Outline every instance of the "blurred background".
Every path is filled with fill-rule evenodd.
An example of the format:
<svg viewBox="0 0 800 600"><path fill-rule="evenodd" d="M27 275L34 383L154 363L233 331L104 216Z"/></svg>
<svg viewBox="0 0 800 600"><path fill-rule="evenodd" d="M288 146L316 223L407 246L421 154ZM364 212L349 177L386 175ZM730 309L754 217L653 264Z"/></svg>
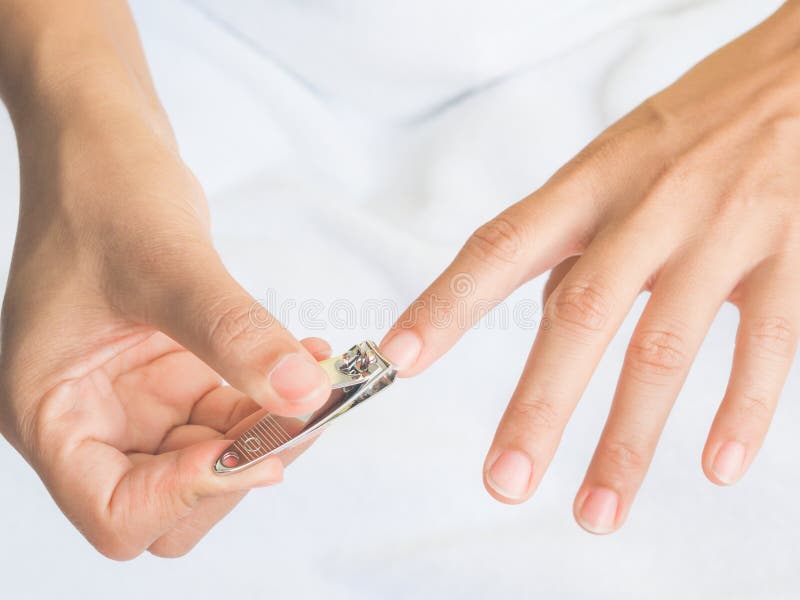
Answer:
<svg viewBox="0 0 800 600"><path fill-rule="evenodd" d="M132 1L154 77L186 159L205 187L213 213L215 242L232 273L297 335L325 336L338 352L365 338L379 339L398 312L444 267L473 228L534 189L602 129L716 48L766 17L780 3L745 0L498 2L332 0L328 2ZM795 598L799 595L797 498L800 493L798 370L793 369L766 445L745 480L728 490L712 486L700 471L700 451L729 374L737 313L726 305L713 326L671 417L650 472L624 529L609 537L590 537L573 522L571 505L603 425L630 332L646 300L643 296L611 345L564 436L563 443L534 500L517 507L494 502L482 488L481 471L485 451L525 360L536 329L515 320L483 323L428 372L412 380L402 380L333 428L288 470L281 486L254 491L186 557L170 561L149 556L118 564L97 554L58 510L33 472L4 440L0 445L0 598L304 598ZM0 281L5 281L14 235L19 193L14 133L4 112L0 116ZM500 311L539 305L542 277L520 289ZM322 307L313 319L301 309L311 305ZM364 310L379 302L386 312Z"/></svg>

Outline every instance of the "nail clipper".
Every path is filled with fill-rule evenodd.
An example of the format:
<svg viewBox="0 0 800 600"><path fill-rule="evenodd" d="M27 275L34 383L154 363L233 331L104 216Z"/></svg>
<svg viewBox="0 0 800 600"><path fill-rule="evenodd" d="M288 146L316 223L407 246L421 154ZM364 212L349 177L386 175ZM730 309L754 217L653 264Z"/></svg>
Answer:
<svg viewBox="0 0 800 600"><path fill-rule="evenodd" d="M271 414L266 414L237 438L219 457L213 467L216 473L223 474L238 472L251 466L266 458L298 444L319 433L335 420L362 402L389 386L394 380L397 373L397 368L381 354L374 342L364 341L352 347L343 354L319 362L331 380L331 393L327 402L310 416L301 430L292 436Z"/></svg>

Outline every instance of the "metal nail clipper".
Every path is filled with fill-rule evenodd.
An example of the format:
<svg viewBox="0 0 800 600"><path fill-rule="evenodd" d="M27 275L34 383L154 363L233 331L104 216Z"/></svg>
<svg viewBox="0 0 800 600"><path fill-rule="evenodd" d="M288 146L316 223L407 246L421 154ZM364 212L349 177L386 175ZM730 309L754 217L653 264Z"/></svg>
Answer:
<svg viewBox="0 0 800 600"><path fill-rule="evenodd" d="M342 355L329 358L319 363L331 378L331 394L327 402L310 416L300 431L291 436L272 415L267 414L257 421L244 432L220 455L214 466L215 473L223 474L241 471L266 458L298 444L320 432L336 419L367 399L384 389L394 381L397 371L396 367L381 355L376 345L370 341L364 341L352 347Z"/></svg>

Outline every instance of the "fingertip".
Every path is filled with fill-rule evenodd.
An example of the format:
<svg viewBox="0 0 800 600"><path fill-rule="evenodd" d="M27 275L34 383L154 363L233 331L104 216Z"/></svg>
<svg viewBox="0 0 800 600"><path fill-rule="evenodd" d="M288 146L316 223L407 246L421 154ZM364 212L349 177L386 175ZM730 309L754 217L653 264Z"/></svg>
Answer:
<svg viewBox="0 0 800 600"><path fill-rule="evenodd" d="M713 450L706 453L703 462L703 470L707 478L713 483L720 486L729 486L739 481L745 473L747 454L747 448L743 443L735 440L729 440L718 444Z"/></svg>
<svg viewBox="0 0 800 600"><path fill-rule="evenodd" d="M611 489L599 486L582 489L576 497L573 507L573 513L576 523L587 532L596 535L605 535L616 532L621 526L624 519L621 513L621 500L619 494Z"/></svg>
<svg viewBox="0 0 800 600"><path fill-rule="evenodd" d="M309 337L301 340L300 342L309 353L313 356L315 360L320 361L330 357L332 353L332 349L329 343L324 339L316 337Z"/></svg>
<svg viewBox="0 0 800 600"><path fill-rule="evenodd" d="M532 492L533 482L533 462L526 453L516 450L504 450L487 462L484 471L484 484L486 489L492 497L501 502L508 504L520 504L529 498Z"/></svg>
<svg viewBox="0 0 800 600"><path fill-rule="evenodd" d="M524 503L529 499L528 497L512 498L505 496L502 492L495 488L486 475L483 481L486 492L495 500L503 504L510 505L519 505Z"/></svg>

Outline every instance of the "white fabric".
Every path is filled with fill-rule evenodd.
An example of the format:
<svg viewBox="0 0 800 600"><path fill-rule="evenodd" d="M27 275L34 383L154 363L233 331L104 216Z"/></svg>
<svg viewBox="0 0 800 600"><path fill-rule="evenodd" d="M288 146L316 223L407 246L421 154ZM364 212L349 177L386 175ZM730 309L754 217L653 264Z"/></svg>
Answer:
<svg viewBox="0 0 800 600"><path fill-rule="evenodd" d="M333 326L348 312L329 308L339 298L358 308L371 299L405 306L446 264L472 229L508 204L531 191L605 126L715 48L756 23L779 4L747 0L685 1L454 2L397 1L151 2L133 2L151 66L186 159L204 184L212 207L215 240L230 269L257 296L284 310L286 324L298 335L324 335L337 350L365 337L379 338L390 322L374 319L349 326ZM177 562L146 557L120 566L98 557L56 509L30 469L4 444L0 454L0 576L2 597L137 598L518 598L792 598L798 588L796 507L799 461L796 442L798 371L793 371L764 451L742 483L724 491L703 480L699 456L728 374L737 314L724 307L677 404L648 477L626 526L615 536L596 538L583 533L572 521L571 505L603 423L639 303L608 351L566 433L559 452L535 499L523 506L507 507L492 501L480 485L483 456L527 353L534 331L516 326L478 328L424 375L400 382L332 429L289 470L282 486L253 493L188 556ZM0 142L0 265L7 266L16 211L16 159L10 126L4 122ZM318 298L325 308L316 322L288 305ZM508 306L540 296L541 278L516 293Z"/></svg>

